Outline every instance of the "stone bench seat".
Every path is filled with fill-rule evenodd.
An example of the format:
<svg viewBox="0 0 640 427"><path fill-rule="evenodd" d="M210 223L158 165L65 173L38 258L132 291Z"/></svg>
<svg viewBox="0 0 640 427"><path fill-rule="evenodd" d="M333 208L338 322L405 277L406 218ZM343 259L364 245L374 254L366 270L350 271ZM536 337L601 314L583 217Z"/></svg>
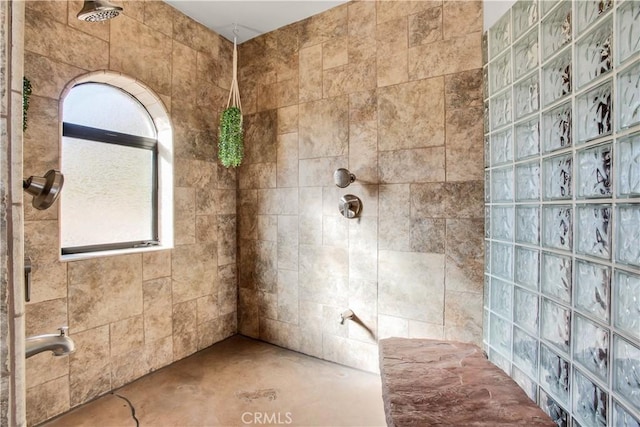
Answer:
<svg viewBox="0 0 640 427"><path fill-rule="evenodd" d="M511 378L485 358L481 349L474 345L465 343L422 339L388 338L379 341L383 399L388 427L424 426L552 426L556 425L525 393Z"/></svg>

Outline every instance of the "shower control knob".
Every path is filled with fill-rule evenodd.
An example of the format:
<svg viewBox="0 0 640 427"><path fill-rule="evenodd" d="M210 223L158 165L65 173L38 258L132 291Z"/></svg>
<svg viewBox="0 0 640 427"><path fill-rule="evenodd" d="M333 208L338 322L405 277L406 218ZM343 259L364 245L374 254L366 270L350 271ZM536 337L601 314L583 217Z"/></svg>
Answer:
<svg viewBox="0 0 640 427"><path fill-rule="evenodd" d="M348 194L341 197L338 207L341 214L346 218L350 219L358 217L362 209L362 202L356 195Z"/></svg>

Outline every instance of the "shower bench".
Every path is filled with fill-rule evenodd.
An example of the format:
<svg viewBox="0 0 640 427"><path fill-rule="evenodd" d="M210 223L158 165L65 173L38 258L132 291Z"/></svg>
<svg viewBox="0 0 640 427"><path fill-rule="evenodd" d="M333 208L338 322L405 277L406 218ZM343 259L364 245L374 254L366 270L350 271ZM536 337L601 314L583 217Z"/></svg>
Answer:
<svg viewBox="0 0 640 427"><path fill-rule="evenodd" d="M500 369L487 360L478 346L465 343L422 339L388 338L379 341L383 398L387 424L389 427L420 426L552 426L556 425L524 392L513 380Z"/></svg>

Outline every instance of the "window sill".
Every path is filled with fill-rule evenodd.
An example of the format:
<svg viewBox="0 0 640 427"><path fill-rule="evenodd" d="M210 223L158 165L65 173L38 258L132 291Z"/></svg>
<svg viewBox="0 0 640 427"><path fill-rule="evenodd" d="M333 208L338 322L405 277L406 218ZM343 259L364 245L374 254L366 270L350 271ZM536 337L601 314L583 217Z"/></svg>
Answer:
<svg viewBox="0 0 640 427"><path fill-rule="evenodd" d="M155 246L124 249L108 250L75 254L65 255L60 255L59 260L62 262L68 262L113 256L143 253L173 249L173 245L159 245Z"/></svg>

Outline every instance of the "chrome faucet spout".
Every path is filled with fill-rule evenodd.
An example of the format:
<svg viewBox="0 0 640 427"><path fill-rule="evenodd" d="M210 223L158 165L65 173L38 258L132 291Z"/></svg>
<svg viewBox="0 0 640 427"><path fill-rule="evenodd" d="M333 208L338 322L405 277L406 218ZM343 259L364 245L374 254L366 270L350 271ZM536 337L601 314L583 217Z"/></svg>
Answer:
<svg viewBox="0 0 640 427"><path fill-rule="evenodd" d="M25 350L26 358L30 357L45 351L51 351L56 356L61 356L70 354L75 351L75 343L71 338L67 336L67 326L62 328L59 328L60 332L59 334L46 334L27 337L25 341Z"/></svg>

